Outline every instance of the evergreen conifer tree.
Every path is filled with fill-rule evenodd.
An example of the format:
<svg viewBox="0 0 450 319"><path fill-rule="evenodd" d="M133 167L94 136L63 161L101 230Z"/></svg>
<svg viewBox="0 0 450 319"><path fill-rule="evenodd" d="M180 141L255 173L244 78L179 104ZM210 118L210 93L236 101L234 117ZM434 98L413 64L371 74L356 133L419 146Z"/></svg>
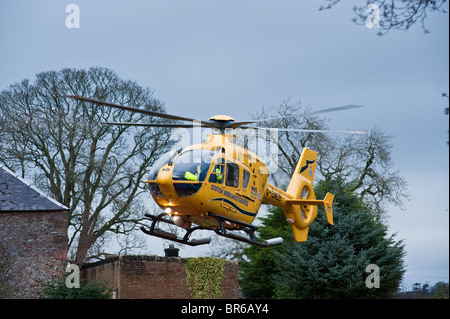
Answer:
<svg viewBox="0 0 450 319"><path fill-rule="evenodd" d="M289 226L285 221L283 212L279 209L272 209L268 217L264 218L260 233L262 239L273 237L276 233L285 239L285 243L281 246L263 250L252 247L245 249L246 260L242 260L241 286L244 296L250 298L389 298L397 291L404 272L404 246L401 240L396 242L395 235L389 235L387 227L377 218L373 210L359 199L351 190L351 185L346 184L341 178L332 180L327 178L327 182L319 182L316 188L316 196L322 198L328 190L335 194L334 213L334 226L327 225L324 212L320 208L316 220L311 224L307 242L299 243L293 241ZM365 270L368 265L377 265L381 279L379 288L367 288L365 279L371 274Z"/></svg>

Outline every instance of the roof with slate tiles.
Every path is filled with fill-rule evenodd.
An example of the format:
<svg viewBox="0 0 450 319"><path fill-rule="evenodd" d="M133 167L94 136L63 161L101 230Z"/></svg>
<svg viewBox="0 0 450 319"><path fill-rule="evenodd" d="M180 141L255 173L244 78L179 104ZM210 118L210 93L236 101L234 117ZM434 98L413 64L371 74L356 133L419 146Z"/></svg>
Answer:
<svg viewBox="0 0 450 319"><path fill-rule="evenodd" d="M25 180L21 178L5 167L0 165L0 212L23 211L31 212L32 211L45 211L68 210L68 208L55 200L47 196Z"/></svg>

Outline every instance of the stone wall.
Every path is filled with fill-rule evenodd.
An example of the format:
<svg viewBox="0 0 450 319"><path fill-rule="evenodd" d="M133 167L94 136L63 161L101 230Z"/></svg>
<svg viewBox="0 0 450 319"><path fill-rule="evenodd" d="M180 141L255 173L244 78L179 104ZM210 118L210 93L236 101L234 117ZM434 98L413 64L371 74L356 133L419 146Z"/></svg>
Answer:
<svg viewBox="0 0 450 319"><path fill-rule="evenodd" d="M94 280L106 282L110 288L117 289L117 298L122 299L192 299L190 291L186 286L186 258L172 257L144 256L119 256L95 263L85 265L81 268L82 278L88 281ZM225 264L222 285L222 297L225 299L239 299L238 263L233 261L229 261Z"/></svg>
<svg viewBox="0 0 450 319"><path fill-rule="evenodd" d="M67 211L53 211L35 212L0 212L0 266L1 270L0 277L0 298L37 298L43 282L50 281L58 278L63 274L67 261Z"/></svg>

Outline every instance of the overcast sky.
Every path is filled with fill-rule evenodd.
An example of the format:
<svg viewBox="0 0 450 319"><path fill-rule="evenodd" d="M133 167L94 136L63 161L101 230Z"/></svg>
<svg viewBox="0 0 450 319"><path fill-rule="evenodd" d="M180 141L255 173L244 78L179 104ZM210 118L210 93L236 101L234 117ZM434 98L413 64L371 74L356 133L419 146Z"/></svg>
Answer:
<svg viewBox="0 0 450 319"><path fill-rule="evenodd" d="M404 283L449 281L449 176L448 117L443 114L449 102L440 93L449 91L449 15L440 13L430 13L425 23L431 33L425 35L419 23L406 32L392 31L382 38L376 35L377 30L354 24L352 7L363 1L344 1L329 11L317 11L322 1L268 0L214 0L102 1L46 1L0 0L0 90L26 78L33 80L36 73L68 67L83 68L102 66L114 70L120 77L137 81L139 85L153 89L157 97L164 101L168 113L203 119L216 114L227 114L238 120L249 119L249 113L276 106L289 97L315 109L360 103L365 108L327 115L330 129L368 129L376 125L385 132L395 136L393 154L396 167L410 183L409 190L413 198L403 211L396 207L390 208L389 230L405 241L407 272ZM66 28L66 6L71 3L78 5L80 12L80 28ZM202 253L201 248L180 250L183 257ZM163 254L161 247L150 246L148 253Z"/></svg>

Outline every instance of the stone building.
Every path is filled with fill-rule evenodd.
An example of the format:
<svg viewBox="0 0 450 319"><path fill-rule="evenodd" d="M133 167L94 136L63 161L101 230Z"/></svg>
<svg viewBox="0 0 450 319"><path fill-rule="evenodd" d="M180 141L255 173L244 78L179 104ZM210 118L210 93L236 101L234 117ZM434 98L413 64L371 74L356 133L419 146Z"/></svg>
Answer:
<svg viewBox="0 0 450 319"><path fill-rule="evenodd" d="M63 275L67 260L67 251L68 247L67 228L68 208L50 198L4 167L0 165L0 298L37 298L43 282L53 280Z"/></svg>

